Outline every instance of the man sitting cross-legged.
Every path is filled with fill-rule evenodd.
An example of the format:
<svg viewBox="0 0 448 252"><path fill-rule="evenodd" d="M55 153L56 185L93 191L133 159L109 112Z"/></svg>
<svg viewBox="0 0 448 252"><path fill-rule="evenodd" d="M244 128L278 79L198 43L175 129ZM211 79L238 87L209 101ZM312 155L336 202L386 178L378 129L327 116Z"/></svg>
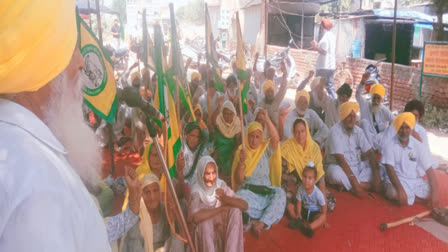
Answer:
<svg viewBox="0 0 448 252"><path fill-rule="evenodd" d="M395 118L393 125L396 131L396 135L386 143L383 148L381 163L385 165L387 174L385 177L384 190L385 197L394 201L398 202L399 205L411 205L419 201L430 200L429 203L434 207L438 207L438 197L437 182L435 177L434 170L431 166L431 157L427 148L414 137L410 137L416 122L415 116L410 112L405 112ZM422 179L426 173L428 180Z"/></svg>
<svg viewBox="0 0 448 252"><path fill-rule="evenodd" d="M328 166L326 173L326 177L328 182L333 185L342 186L347 190L352 192L356 196L361 198L366 195L366 190L370 190L379 191L380 179L378 164L371 146L367 140L361 128L355 125L356 119L356 114L359 110L359 105L355 102L346 102L339 108L339 113L341 121L336 124L331 128L329 136L326 143L326 152L327 154L325 162Z"/></svg>

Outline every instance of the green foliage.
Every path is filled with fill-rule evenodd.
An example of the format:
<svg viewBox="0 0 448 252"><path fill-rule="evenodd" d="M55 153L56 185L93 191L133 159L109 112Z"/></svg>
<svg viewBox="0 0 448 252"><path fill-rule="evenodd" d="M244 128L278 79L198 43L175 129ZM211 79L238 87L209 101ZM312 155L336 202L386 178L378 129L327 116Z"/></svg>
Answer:
<svg viewBox="0 0 448 252"><path fill-rule="evenodd" d="M423 121L422 122L425 127L434 128L438 129L443 132L447 133L448 131L448 110L445 110L439 109L431 105L427 105Z"/></svg>
<svg viewBox="0 0 448 252"><path fill-rule="evenodd" d="M321 6L321 10L322 12L333 13L339 13L340 5L341 4L342 4L342 8L341 11L344 12L348 12L350 8L350 0L338 0L340 1L333 2L329 4L326 4Z"/></svg>
<svg viewBox="0 0 448 252"><path fill-rule="evenodd" d="M176 12L176 18L181 22L186 22L198 25L202 25L205 23L205 19L204 0L190 0L190 2L186 5L179 8Z"/></svg>
<svg viewBox="0 0 448 252"><path fill-rule="evenodd" d="M119 12L123 22L126 23L127 23L126 6L126 0L113 0L112 4L111 9L115 10Z"/></svg>

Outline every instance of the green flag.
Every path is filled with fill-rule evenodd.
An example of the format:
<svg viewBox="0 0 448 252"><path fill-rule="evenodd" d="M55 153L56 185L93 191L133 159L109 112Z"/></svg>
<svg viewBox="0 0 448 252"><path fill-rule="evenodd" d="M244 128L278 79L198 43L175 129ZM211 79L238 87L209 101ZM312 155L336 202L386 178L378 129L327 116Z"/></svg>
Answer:
<svg viewBox="0 0 448 252"><path fill-rule="evenodd" d="M245 60L244 49L244 43L242 35L241 29L238 12L237 13L236 19L237 23L237 41L236 62L238 79L240 80L241 97L242 107L244 113L247 113L247 94L249 89L250 83L250 82L247 77L246 58Z"/></svg>

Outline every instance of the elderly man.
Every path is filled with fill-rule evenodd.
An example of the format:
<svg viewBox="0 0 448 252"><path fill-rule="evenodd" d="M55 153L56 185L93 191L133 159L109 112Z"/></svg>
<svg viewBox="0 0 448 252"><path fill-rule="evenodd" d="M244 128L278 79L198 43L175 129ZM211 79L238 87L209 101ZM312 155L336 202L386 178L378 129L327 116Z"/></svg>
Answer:
<svg viewBox="0 0 448 252"><path fill-rule="evenodd" d="M364 88L365 81L367 81L371 73L365 73L362 77L361 83L358 86L356 92L356 99L360 106L361 122L361 126L369 142L375 150L381 150L381 146L383 141L384 132L392 122L394 117L390 110L385 106L382 103L385 93L385 88L380 84L374 84L370 89L371 98L371 102L367 102L362 95L362 91Z"/></svg>
<svg viewBox="0 0 448 252"><path fill-rule="evenodd" d="M75 1L63 0L20 1L3 1L0 13L0 52L0 102L0 203L0 251L111 251L105 226L98 209L84 184L92 188L100 178L98 170L101 166L101 155L95 135L83 121L82 107L82 88L78 81L80 70L83 66L83 59L76 45L77 37L75 9ZM56 10L50 14L44 14L48 9Z"/></svg>
<svg viewBox="0 0 448 252"><path fill-rule="evenodd" d="M336 97L334 88L333 83L336 66L335 54L336 50L336 39L334 35L330 30L331 30L333 26L332 22L329 19L323 18L320 27L320 35L323 34L319 42L313 41L311 42L312 48L318 52L318 55L316 63L316 76L325 77L328 81L326 87L329 96L335 99Z"/></svg>
<svg viewBox="0 0 448 252"><path fill-rule="evenodd" d="M347 191L351 191L354 195L361 198L365 196L367 190L379 191L380 177L377 161L373 151L362 130L356 124L356 114L359 110L359 105L355 102L346 102L339 108L339 113L341 121L332 127L326 143L326 153L325 164L328 165L326 176L328 182L339 187L343 186Z"/></svg>
<svg viewBox="0 0 448 252"><path fill-rule="evenodd" d="M287 114L283 130L285 139L291 138L292 134L292 127L294 122L298 117L302 117L307 121L312 139L322 147L329 133L329 130L322 120L320 118L316 112L308 108L310 101L310 97L307 91L301 90L296 92L295 102L296 108Z"/></svg>
<svg viewBox="0 0 448 252"><path fill-rule="evenodd" d="M395 201L400 205L412 205L416 202L423 202L427 201L434 207L438 207L438 198L437 181L435 177L434 170L431 166L431 158L428 149L414 137L410 137L416 122L415 116L410 112L404 112L395 118L393 124L396 134L393 138L386 143L382 153L381 163L385 165L386 169L384 188L385 197ZM423 179L426 173L428 180Z"/></svg>
<svg viewBox="0 0 448 252"><path fill-rule="evenodd" d="M317 88L312 89L312 96L319 106L323 109L325 118L325 124L330 128L338 122L340 121L338 110L342 104L350 100L352 94L352 90L349 84L345 83L336 91L337 95L337 98L333 98L324 91L324 87L328 81L326 79L321 77L320 82Z"/></svg>
<svg viewBox="0 0 448 252"><path fill-rule="evenodd" d="M18 0L2 2L2 10L8 10L8 16L0 10L0 37L4 43L0 45L0 159L0 251L111 251L109 243L119 237L127 228L127 224L137 220L138 204L131 203L125 212L108 220L108 233L103 219L93 197L88 191L97 192L100 179L101 153L96 137L90 128L84 123L82 109L83 94L81 84L78 80L83 64L83 59L76 45L77 35L75 9L75 1L63 0L54 0L26 1ZM135 180L127 178L131 202L135 197L134 189L138 184ZM59 10L49 15L42 15L48 9Z"/></svg>
<svg viewBox="0 0 448 252"><path fill-rule="evenodd" d="M190 91L192 96L192 100L193 104L191 105L196 106L194 105L198 104L200 96L205 93L205 91L203 87L201 85L201 80L202 78L200 73L195 71L191 75L190 87Z"/></svg>
<svg viewBox="0 0 448 252"><path fill-rule="evenodd" d="M284 62L282 61L281 66L283 74L282 81L279 91L275 95L275 85L273 81L269 79L264 82L263 86L263 90L264 96L259 102L258 107L266 109L271 120L278 129L279 125L279 120L280 104L283 100L285 96L287 89L287 72L286 67Z"/></svg>

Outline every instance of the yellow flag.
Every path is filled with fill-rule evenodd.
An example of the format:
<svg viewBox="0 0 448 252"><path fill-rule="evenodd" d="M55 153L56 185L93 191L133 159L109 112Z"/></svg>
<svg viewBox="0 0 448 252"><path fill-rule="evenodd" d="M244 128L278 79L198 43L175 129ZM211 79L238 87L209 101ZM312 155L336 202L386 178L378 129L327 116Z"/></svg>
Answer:
<svg viewBox="0 0 448 252"><path fill-rule="evenodd" d="M78 14L77 16L78 38L79 48L84 60L84 67L80 75L80 78L84 86L84 102L98 115L109 123L113 124L117 108L117 102L116 87L112 62L109 55L105 54L94 34Z"/></svg>

